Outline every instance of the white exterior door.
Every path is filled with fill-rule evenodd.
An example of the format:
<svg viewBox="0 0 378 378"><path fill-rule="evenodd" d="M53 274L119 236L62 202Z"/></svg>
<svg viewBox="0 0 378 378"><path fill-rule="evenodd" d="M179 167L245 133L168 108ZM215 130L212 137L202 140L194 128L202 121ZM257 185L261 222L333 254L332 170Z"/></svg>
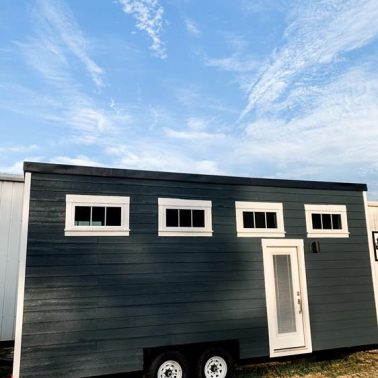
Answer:
<svg viewBox="0 0 378 378"><path fill-rule="evenodd" d="M270 346L271 356L306 353L311 346L308 309L307 292L304 267L303 250L303 241L293 240L283 240L275 239L273 240L263 240L263 251L265 283Z"/></svg>

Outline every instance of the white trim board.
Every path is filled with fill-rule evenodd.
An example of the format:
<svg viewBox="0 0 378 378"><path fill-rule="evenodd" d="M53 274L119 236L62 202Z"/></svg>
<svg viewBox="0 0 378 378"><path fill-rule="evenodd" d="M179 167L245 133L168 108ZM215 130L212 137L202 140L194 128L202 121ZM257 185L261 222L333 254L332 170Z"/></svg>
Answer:
<svg viewBox="0 0 378 378"><path fill-rule="evenodd" d="M25 280L27 245L28 232L29 214L30 195L31 185L31 172L25 172L25 181L23 197L22 226L21 224L20 252L19 259L19 270L18 279L17 300L16 319L15 336L14 360L13 365L13 378L19 378L20 371L21 353L22 334L23 318L24 300Z"/></svg>

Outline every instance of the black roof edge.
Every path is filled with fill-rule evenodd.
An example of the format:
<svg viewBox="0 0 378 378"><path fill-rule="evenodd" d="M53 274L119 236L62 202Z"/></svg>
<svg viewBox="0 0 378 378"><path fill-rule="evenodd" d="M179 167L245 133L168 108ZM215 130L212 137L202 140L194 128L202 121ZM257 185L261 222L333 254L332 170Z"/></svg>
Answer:
<svg viewBox="0 0 378 378"><path fill-rule="evenodd" d="M189 182L204 183L213 183L233 185L242 185L274 187L334 190L367 191L367 185L359 183L348 183L332 182L312 181L292 180L242 177L215 175L180 173L152 171L111 168L87 166L83 166L56 164L33 162L24 162L24 171L34 173L78 175L105 177L143 179L148 180L159 180Z"/></svg>

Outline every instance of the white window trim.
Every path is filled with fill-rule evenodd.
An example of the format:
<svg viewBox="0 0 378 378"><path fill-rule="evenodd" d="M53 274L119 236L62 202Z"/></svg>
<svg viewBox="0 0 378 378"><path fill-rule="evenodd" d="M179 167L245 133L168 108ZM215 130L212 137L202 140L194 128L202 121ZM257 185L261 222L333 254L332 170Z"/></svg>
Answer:
<svg viewBox="0 0 378 378"><path fill-rule="evenodd" d="M158 198L158 236L189 236L211 237L213 233L212 226L212 202L207 200L189 200L185 199L163 198ZM175 209L205 210L205 227L166 227L166 208Z"/></svg>
<svg viewBox="0 0 378 378"><path fill-rule="evenodd" d="M66 194L66 213L65 232L65 236L129 236L130 231L129 226L129 211L130 197L118 196L105 196L83 195L76 195ZM75 210L75 206L107 206L111 205L121 207L121 226L75 226L74 222Z"/></svg>
<svg viewBox="0 0 378 378"><path fill-rule="evenodd" d="M305 212L306 223L307 233L307 237L312 238L348 238L349 236L347 217L347 210L345 205L335 205L313 204L304 204ZM312 222L312 213L323 214L340 214L341 218L342 229L338 230L339 229L325 230L313 229Z"/></svg>
<svg viewBox="0 0 378 378"><path fill-rule="evenodd" d="M254 202L236 201L235 204L236 215L237 237L285 237L286 233L284 229L283 208L283 203L261 202ZM243 223L243 211L272 212L276 212L277 227L276 229L262 228L244 228Z"/></svg>

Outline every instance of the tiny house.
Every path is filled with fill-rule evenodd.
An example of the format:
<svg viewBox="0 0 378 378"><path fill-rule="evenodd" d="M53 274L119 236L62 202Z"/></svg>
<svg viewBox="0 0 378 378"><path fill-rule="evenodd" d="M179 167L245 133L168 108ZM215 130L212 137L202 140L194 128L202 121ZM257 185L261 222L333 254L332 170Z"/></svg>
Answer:
<svg viewBox="0 0 378 378"><path fill-rule="evenodd" d="M23 193L23 176L3 175L0 178L0 342L6 342L14 340L14 334L16 311L17 281L20 245L21 221Z"/></svg>
<svg viewBox="0 0 378 378"><path fill-rule="evenodd" d="M277 180L173 173L33 163L24 163L25 181L15 348L14 377L84 377L144 370L148 377L189 377L221 378L232 377L232 363L256 357L282 357L338 348L373 345L378 343L377 316L372 269L374 252L367 226L366 185L341 183Z"/></svg>

